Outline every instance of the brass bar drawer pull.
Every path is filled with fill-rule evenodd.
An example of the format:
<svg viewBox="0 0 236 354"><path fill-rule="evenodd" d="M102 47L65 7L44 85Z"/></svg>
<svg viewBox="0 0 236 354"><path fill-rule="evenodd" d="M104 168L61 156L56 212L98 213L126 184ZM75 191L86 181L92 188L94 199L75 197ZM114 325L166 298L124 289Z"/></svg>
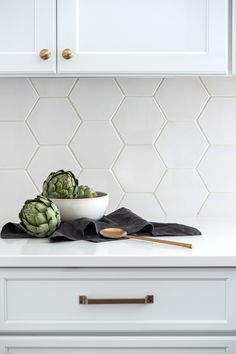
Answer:
<svg viewBox="0 0 236 354"><path fill-rule="evenodd" d="M143 298L123 298L103 299L88 299L88 297L84 295L80 295L82 296L79 296L79 304L85 305L94 304L153 304L154 302L154 296L152 295L147 295Z"/></svg>

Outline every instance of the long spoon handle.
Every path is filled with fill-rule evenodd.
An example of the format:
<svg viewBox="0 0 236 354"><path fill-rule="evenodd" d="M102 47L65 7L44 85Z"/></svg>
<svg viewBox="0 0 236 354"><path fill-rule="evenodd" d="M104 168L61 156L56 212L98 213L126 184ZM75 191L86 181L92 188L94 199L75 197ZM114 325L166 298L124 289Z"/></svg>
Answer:
<svg viewBox="0 0 236 354"><path fill-rule="evenodd" d="M159 243L173 245L188 248L192 248L192 244L179 242L166 240L156 239L154 239L150 237L144 236L127 235L123 237L129 238L133 238L138 240L142 240L146 241Z"/></svg>

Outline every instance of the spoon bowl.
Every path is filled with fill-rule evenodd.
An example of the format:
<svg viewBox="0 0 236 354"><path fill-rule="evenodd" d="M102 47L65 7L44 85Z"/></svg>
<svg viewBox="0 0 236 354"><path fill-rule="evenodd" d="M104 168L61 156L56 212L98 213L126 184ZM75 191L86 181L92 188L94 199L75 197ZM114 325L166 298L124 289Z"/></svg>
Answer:
<svg viewBox="0 0 236 354"><path fill-rule="evenodd" d="M114 239L126 237L127 236L127 232L125 230L118 228L107 228L100 230L100 234L105 237L110 238L114 238Z"/></svg>
<svg viewBox="0 0 236 354"><path fill-rule="evenodd" d="M105 228L100 230L100 234L104 237L113 239L126 238L131 238L150 242L166 244L178 246L188 248L192 248L192 244L180 242L166 240L156 239L150 238L152 237L144 236L128 235L126 231L120 228Z"/></svg>

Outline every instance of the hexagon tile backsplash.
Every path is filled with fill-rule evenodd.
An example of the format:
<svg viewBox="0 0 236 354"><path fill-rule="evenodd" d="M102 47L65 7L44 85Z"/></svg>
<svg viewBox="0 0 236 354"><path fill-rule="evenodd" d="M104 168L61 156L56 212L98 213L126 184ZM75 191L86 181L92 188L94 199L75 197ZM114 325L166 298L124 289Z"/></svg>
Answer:
<svg viewBox="0 0 236 354"><path fill-rule="evenodd" d="M206 77L202 78L180 77L167 78L68 78L0 79L0 193L1 197L0 210L0 225L9 220L16 221L19 210L25 199L33 197L41 191L43 181L50 172L61 168L74 171L82 184L88 183L96 189L109 192L111 198L109 212L120 206L126 206L146 218L157 220L166 216L175 218L188 216L215 217L230 217L236 215L236 77Z"/></svg>

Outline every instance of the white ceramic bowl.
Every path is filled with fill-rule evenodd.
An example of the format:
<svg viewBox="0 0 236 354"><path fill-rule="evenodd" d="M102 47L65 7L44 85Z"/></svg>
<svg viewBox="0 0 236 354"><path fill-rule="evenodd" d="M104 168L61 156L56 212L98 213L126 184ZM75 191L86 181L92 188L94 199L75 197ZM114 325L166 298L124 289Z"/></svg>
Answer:
<svg viewBox="0 0 236 354"><path fill-rule="evenodd" d="M69 221L84 217L93 219L98 220L103 217L106 211L109 201L109 195L105 193L101 192L97 192L97 197L92 198L70 199L58 199L50 198L57 206L60 211L62 221Z"/></svg>

